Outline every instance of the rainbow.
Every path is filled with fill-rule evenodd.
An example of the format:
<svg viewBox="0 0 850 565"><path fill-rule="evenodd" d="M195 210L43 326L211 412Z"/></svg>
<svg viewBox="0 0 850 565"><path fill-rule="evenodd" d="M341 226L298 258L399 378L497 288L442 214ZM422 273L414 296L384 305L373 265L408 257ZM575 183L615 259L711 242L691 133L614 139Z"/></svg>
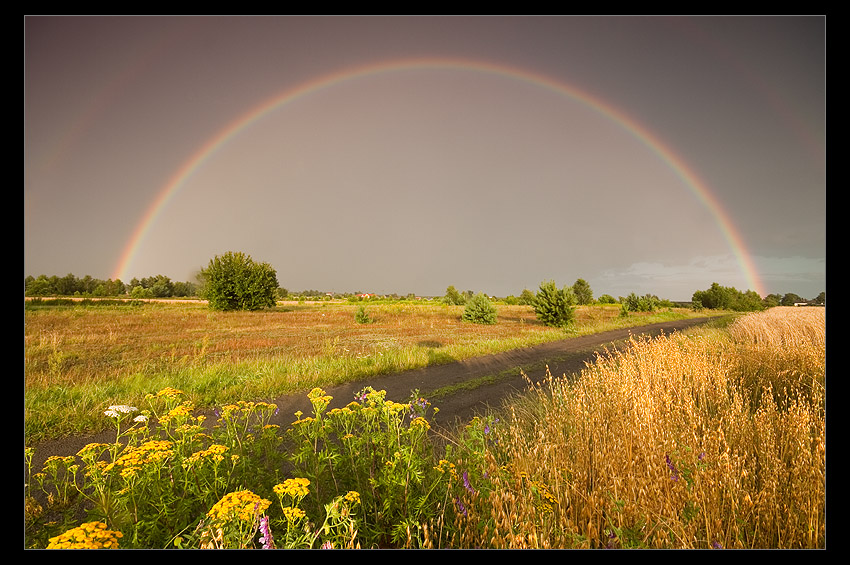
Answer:
<svg viewBox="0 0 850 565"><path fill-rule="evenodd" d="M394 72L416 70L461 70L489 74L526 82L555 92L578 102L596 111L627 131L659 157L680 179L712 216L734 255L751 290L764 297L764 290L756 269L740 234L717 199L683 159L679 157L652 132L613 106L570 85L530 71L476 60L427 58L389 61L350 68L325 75L282 92L261 103L229 123L197 149L167 181L136 227L124 249L113 275L115 279L125 279L138 249L159 214L189 178L229 140L274 110L284 105L319 91L353 79Z"/></svg>

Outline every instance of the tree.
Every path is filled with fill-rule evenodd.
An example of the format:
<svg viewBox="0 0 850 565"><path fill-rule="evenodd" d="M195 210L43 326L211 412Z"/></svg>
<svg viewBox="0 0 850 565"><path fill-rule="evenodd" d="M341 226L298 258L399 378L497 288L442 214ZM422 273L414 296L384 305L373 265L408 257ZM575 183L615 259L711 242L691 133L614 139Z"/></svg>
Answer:
<svg viewBox="0 0 850 565"><path fill-rule="evenodd" d="M466 301L465 297L451 284L447 289L444 297L443 302L449 305L463 305Z"/></svg>
<svg viewBox="0 0 850 565"><path fill-rule="evenodd" d="M576 299L571 287L565 287L559 290L553 281L542 282L535 298L534 309L538 319L548 326L557 327L564 327L573 321Z"/></svg>
<svg viewBox="0 0 850 565"><path fill-rule="evenodd" d="M487 296L482 293L477 293L466 303L462 317L464 321L481 324L496 324L497 313L496 309Z"/></svg>
<svg viewBox="0 0 850 565"><path fill-rule="evenodd" d="M255 263L249 255L239 252L227 252L222 256L213 258L206 269L201 270L199 277L202 284L201 296L207 300L211 308L217 310L247 310L252 311L275 306L278 284L275 270L267 263Z"/></svg>
<svg viewBox="0 0 850 565"><path fill-rule="evenodd" d="M536 298L533 292L527 289L524 289L521 294L519 298L519 304L524 305L533 306L536 300Z"/></svg>
<svg viewBox="0 0 850 565"><path fill-rule="evenodd" d="M720 309L736 311L755 311L764 309L766 305L765 301L754 291L750 290L744 293L732 287L724 287L715 282L708 290L694 292L692 299L693 304L710 309Z"/></svg>
<svg viewBox="0 0 850 565"><path fill-rule="evenodd" d="M573 285L572 289L576 297L577 303L580 305L589 305L593 300L593 293L588 282L583 279L579 278Z"/></svg>

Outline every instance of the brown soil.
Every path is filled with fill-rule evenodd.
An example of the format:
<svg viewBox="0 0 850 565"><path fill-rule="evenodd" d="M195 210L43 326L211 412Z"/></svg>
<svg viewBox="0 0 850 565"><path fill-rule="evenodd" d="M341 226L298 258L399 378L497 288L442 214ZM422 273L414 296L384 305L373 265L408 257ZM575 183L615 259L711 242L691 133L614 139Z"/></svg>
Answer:
<svg viewBox="0 0 850 565"><path fill-rule="evenodd" d="M330 407L342 407L353 400L355 394L367 386L386 391L388 399L400 402L408 400L412 391L417 390L427 399L430 392L457 386L457 392L430 400L440 410L431 422L438 426L446 426L465 421L489 408L498 408L514 394L526 390L527 383L522 376L523 371L533 383L546 377L546 367L555 376L572 375L582 370L586 362L594 360L595 352L618 341L625 340L631 335L649 335L668 334L707 322L708 318L695 318L611 331L593 335L567 339L512 351L427 367L398 374L371 377L364 381L326 388L326 392L334 398ZM114 431L97 434L66 438L42 443L36 447L32 470L40 470L44 461L51 455L65 456L74 454L90 442L114 442ZM309 415L313 409L304 393L270 400L279 406L279 410L273 422L285 428L294 420L296 410ZM458 385L489 377L498 377L478 386L463 390Z"/></svg>

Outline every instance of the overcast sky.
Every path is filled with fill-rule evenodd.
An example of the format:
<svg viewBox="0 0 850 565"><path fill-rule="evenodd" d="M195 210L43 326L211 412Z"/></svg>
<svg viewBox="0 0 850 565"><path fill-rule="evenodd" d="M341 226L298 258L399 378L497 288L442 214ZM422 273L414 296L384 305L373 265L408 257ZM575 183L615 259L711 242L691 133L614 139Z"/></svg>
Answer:
<svg viewBox="0 0 850 565"><path fill-rule="evenodd" d="M793 292L809 299L825 289L825 19L821 17L200 17L25 17L25 99L24 274L132 279L161 274L187 282L217 254L239 250L275 267L280 284L287 289L442 295L448 285L505 296L553 279L561 286L584 277L597 295L651 294L682 301L714 282L764 294Z"/></svg>

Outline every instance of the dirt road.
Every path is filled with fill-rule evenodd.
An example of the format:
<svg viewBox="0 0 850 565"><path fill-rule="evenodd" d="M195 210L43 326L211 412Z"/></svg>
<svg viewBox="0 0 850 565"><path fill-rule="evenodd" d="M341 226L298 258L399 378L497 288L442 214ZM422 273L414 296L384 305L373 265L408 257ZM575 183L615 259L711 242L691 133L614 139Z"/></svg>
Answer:
<svg viewBox="0 0 850 565"><path fill-rule="evenodd" d="M575 374L585 367L585 362L594 359L594 352L611 343L626 339L631 335L670 333L704 323L710 318L694 318L606 332L598 334L568 339L502 353L413 370L397 374L372 377L364 381L324 389L333 397L331 407L341 407L354 400L354 395L368 385L377 390L386 390L388 399L400 402L407 400L412 390L419 390L421 395L428 399L431 392L492 376L500 376L490 384L484 384L468 390L461 389L456 393L431 401L440 411L433 420L433 424L446 426L466 420L490 407L499 407L512 394L526 389L526 383L520 374L523 370L532 381L541 380L545 375L547 365L554 376ZM32 468L39 471L49 455L73 455L90 442L114 442L114 430L99 434L67 438L37 445ZM309 415L313 410L304 393L269 400L280 408L273 422L285 429L294 419L296 410Z"/></svg>

